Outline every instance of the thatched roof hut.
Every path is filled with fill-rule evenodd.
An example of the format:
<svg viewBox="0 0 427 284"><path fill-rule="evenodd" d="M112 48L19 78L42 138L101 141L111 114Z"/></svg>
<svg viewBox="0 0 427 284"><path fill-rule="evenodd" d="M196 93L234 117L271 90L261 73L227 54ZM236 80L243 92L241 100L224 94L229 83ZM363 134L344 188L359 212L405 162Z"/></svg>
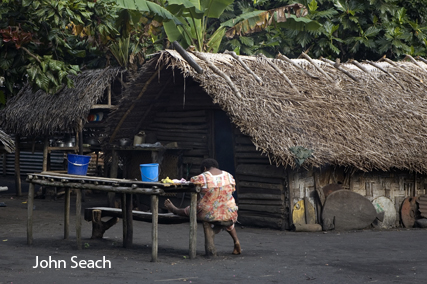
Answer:
<svg viewBox="0 0 427 284"><path fill-rule="evenodd" d="M312 156L305 160L303 167L316 167L324 165L350 166L364 171L383 170L394 168L426 173L427 139L427 64L416 60L396 62L356 62L341 64L325 60L299 59L268 59L264 57L239 56L239 60L228 54L210 54L192 53L191 56L203 70L202 74L197 73L176 51L168 50L157 55L142 69L130 88L126 90L119 107L109 121L111 129L112 139L134 135L141 120L149 118L152 112L159 108L158 100L167 81L174 80L182 75L197 83L230 118L233 123L245 134L250 136L257 149L269 157L270 161L278 165L297 167L294 147L299 146L312 151Z"/></svg>
<svg viewBox="0 0 427 284"><path fill-rule="evenodd" d="M8 153L12 153L14 148L14 142L12 138L3 131L0 128L0 153L2 153L4 151Z"/></svg>
<svg viewBox="0 0 427 284"><path fill-rule="evenodd" d="M72 76L74 83L74 88L65 88L59 93L54 95L50 95L41 90L34 93L29 85L25 87L14 97L8 101L6 107L0 113L0 123L3 129L9 132L24 136L39 136L48 135L58 131L65 132L73 132L81 129L81 122L85 122L88 114L91 108L103 95L105 90L117 75L120 69L116 68L105 68L107 69L86 70L76 76Z"/></svg>

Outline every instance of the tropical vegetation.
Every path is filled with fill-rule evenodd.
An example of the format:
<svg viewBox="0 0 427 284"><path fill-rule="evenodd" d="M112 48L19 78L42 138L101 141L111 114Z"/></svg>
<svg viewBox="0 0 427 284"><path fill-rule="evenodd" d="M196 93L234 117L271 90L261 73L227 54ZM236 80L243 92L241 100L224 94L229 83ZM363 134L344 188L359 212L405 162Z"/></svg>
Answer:
<svg viewBox="0 0 427 284"><path fill-rule="evenodd" d="M403 58L406 54L425 56L427 51L427 10L423 0L296 0L239 0L67 0L3 0L0 5L0 103L5 100L1 92L16 93L24 83L28 82L36 89L40 89L53 94L59 91L64 85L73 86L68 74L74 74L85 68L100 68L110 65L119 65L131 71L137 70L151 54L159 50L171 47L170 43L176 41L186 48L192 46L196 51L213 52L233 51L238 54L253 55L261 53L269 57L275 57L278 53L297 58L303 51L314 57L339 58L343 61L350 59L378 59L384 55L392 59Z"/></svg>

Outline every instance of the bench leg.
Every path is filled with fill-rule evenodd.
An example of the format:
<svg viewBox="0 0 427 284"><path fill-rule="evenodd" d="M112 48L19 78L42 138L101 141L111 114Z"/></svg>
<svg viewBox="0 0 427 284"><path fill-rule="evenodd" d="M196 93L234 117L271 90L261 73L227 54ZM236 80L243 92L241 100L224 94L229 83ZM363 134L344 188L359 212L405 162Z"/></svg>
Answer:
<svg viewBox="0 0 427 284"><path fill-rule="evenodd" d="M208 257L213 257L217 256L216 247L215 249L214 239L215 233L210 223L206 222L203 222L204 233L205 239L205 255Z"/></svg>
<svg viewBox="0 0 427 284"><path fill-rule="evenodd" d="M106 222L101 221L102 210L93 210L92 213L92 234L91 239L102 239L105 232L107 230L111 227L118 222L119 218L116 217L112 218Z"/></svg>

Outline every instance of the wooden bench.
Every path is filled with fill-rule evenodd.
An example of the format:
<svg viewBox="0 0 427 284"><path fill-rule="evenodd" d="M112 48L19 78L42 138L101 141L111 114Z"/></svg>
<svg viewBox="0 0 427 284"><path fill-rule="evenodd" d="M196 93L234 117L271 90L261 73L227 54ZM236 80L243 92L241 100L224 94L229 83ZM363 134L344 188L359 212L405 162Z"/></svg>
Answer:
<svg viewBox="0 0 427 284"><path fill-rule="evenodd" d="M122 213L122 209L118 208L102 207L93 207L89 208L86 208L84 214L84 219L89 222L92 221L92 239L102 239L105 232L107 230L112 226L117 223L119 218L123 218ZM176 215L172 213L158 213L158 224L177 224L182 223L189 222L189 218ZM152 216L151 212L148 212L132 210L132 218L137 221L152 222ZM109 220L105 222L100 219L104 217L113 217Z"/></svg>
<svg viewBox="0 0 427 284"><path fill-rule="evenodd" d="M106 207L92 207L90 208L86 208L84 214L84 219L89 222L92 221L92 234L91 239L102 239L105 232L107 230L112 226L117 223L119 218L122 218L122 209ZM216 248L214 243L215 231L212 225L214 225L217 230L233 225L233 221L219 221L209 222L203 221L204 234L205 238L205 255L208 257L213 257L217 256ZM189 222L189 218L187 217L179 216L172 213L158 213L158 224L177 224ZM152 222L152 216L151 212L137 211L133 209L132 214L133 220L148 222ZM102 217L112 217L107 221L101 221Z"/></svg>

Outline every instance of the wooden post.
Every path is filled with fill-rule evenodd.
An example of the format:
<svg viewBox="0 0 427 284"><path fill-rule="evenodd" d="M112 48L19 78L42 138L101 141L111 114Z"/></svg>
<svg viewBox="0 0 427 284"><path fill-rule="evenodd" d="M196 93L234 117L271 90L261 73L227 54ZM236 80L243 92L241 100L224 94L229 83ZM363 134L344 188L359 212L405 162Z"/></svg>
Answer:
<svg viewBox="0 0 427 284"><path fill-rule="evenodd" d="M48 169L48 152L49 142L49 138L46 136L44 140L43 154L43 158L42 171L47 171Z"/></svg>
<svg viewBox="0 0 427 284"><path fill-rule="evenodd" d="M82 249L81 230L82 223L81 222L81 207L82 203L81 198L81 189L79 189L75 188L76 194L76 233L77 243L77 247L80 251Z"/></svg>
<svg viewBox="0 0 427 284"><path fill-rule="evenodd" d="M21 180L20 173L20 150L19 146L20 142L20 138L19 135L16 135L15 140L15 185L16 195L18 196L22 196Z"/></svg>
<svg viewBox="0 0 427 284"><path fill-rule="evenodd" d="M65 188L64 213L64 239L68 239L69 237L69 233L70 215L70 188Z"/></svg>
<svg viewBox="0 0 427 284"><path fill-rule="evenodd" d="M126 193L128 194L124 194L125 204L122 209L122 215L127 217L126 218L126 238L124 235L124 247L129 249L132 245L133 241L133 226L132 205L132 194ZM123 219L123 222L125 222L125 219Z"/></svg>
<svg viewBox="0 0 427 284"><path fill-rule="evenodd" d="M126 213L126 195L127 194L123 193L121 195L121 202L122 216L122 220L123 238L123 247L126 248L127 235L128 231L127 226L128 225L127 218L128 217Z"/></svg>
<svg viewBox="0 0 427 284"><path fill-rule="evenodd" d="M205 239L205 254L208 258L217 256L216 248L215 245L214 240L215 234L211 226L211 223L207 222L203 222L204 233Z"/></svg>
<svg viewBox="0 0 427 284"><path fill-rule="evenodd" d="M113 150L112 150L111 154L112 156L112 160L110 168L110 178L117 178L118 174L118 155L117 151ZM108 192L108 203L110 207L114 207L114 203L115 193L113 192ZM123 209L123 206L122 207Z"/></svg>
<svg viewBox="0 0 427 284"><path fill-rule="evenodd" d="M33 241L32 226L33 228L33 214L34 194L34 188L35 188L34 184L30 182L29 187L27 205L27 243L28 245L32 245Z"/></svg>
<svg viewBox="0 0 427 284"><path fill-rule="evenodd" d="M152 195L151 197L151 201L152 221L152 257L151 261L153 262L157 262L158 252L158 203L159 199L157 195Z"/></svg>
<svg viewBox="0 0 427 284"><path fill-rule="evenodd" d="M190 259L192 259L196 258L197 238L197 193L193 192L191 194L190 215L190 234L189 251L189 255Z"/></svg>

